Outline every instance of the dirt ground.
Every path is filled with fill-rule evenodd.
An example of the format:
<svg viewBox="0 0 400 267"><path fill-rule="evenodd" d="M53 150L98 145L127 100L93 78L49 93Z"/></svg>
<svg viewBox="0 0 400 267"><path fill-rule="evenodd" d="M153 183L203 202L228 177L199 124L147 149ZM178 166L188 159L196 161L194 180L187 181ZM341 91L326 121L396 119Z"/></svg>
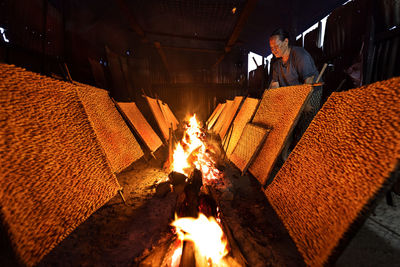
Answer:
<svg viewBox="0 0 400 267"><path fill-rule="evenodd" d="M143 158L135 163L127 170L117 175L118 180L123 188L123 193L126 200L126 205L118 194L93 214L45 257L37 266L141 266L137 262L153 252L155 248L173 236L170 224L174 217L175 208L177 201L177 194L171 192L163 197L155 196L155 185L160 182L166 180L168 174L162 170L163 161L167 150L163 148L155 154L158 160L153 159L147 162ZM219 205L223 219L228 226L235 242L246 260L248 266L302 265L302 260L293 243L271 207L268 203L257 180L249 175L241 176L239 170L226 161L220 161L223 163L224 175L223 181L213 187L213 196ZM3 249L3 260L10 253ZM7 260L7 266L15 265L14 261Z"/></svg>
<svg viewBox="0 0 400 267"><path fill-rule="evenodd" d="M149 249L161 238L162 234L169 231L169 224L173 218L177 194L171 193L163 198L154 197L155 184L166 179L168 175L162 169L162 160L152 160L147 162L142 158L127 170L117 175L118 180L123 188L123 194L126 200L126 206L118 194L92 215L70 235L64 240L42 260L39 266L132 266L134 259L142 254L144 250Z"/></svg>

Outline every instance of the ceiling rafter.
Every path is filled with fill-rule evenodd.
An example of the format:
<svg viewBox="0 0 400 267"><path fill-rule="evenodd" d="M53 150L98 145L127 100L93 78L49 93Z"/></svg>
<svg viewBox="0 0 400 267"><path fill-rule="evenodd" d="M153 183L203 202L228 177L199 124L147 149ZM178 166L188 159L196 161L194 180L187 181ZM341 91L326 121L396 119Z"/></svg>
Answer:
<svg viewBox="0 0 400 267"><path fill-rule="evenodd" d="M115 1L120 9L121 11L128 20L129 21L129 25L140 37L142 41L146 42L148 41L146 35L144 31L141 27L137 21L135 17L131 12L130 9L125 0L115 0Z"/></svg>
<svg viewBox="0 0 400 267"><path fill-rule="evenodd" d="M171 70L165 53L164 48L170 49L191 51L194 52L202 52L215 53L222 52L223 54L219 56L216 62L212 67L218 66L222 61L227 53L229 53L234 45L236 44L239 37L244 27L246 22L254 9L258 0L248 0L245 5L233 30L230 36L227 41L223 51L211 49L194 48L186 47L162 46L159 41L154 41L154 47L156 48L169 75L171 78ZM146 35L146 33L139 24L137 20L130 10L125 0L115 0L117 4L121 11L128 20L129 22L129 26L138 34L142 41L148 42ZM192 36L181 35L164 33L154 32L148 32L148 34L172 37L205 41L223 41L222 39Z"/></svg>
<svg viewBox="0 0 400 267"><path fill-rule="evenodd" d="M158 52L160 56L170 78L172 77L171 74L169 64L163 48L160 43L161 42L154 42L154 45Z"/></svg>
<svg viewBox="0 0 400 267"><path fill-rule="evenodd" d="M203 36L199 36L181 35L169 33L156 32L150 31L146 31L146 35L155 35L169 37L184 39L195 40L201 41L216 42L225 42L226 40L227 39L219 38L212 38Z"/></svg>
<svg viewBox="0 0 400 267"><path fill-rule="evenodd" d="M236 44L237 40L239 37L248 19L255 7L258 1L259 0L248 0L245 5L235 26L225 46L225 53L221 56L220 56L216 62L212 67L217 67L222 60L224 59L225 55L231 51L232 47Z"/></svg>
<svg viewBox="0 0 400 267"><path fill-rule="evenodd" d="M221 53L221 49L209 49L203 48L185 47L167 46L163 45L163 48L173 50L178 50L194 52L207 53Z"/></svg>
<svg viewBox="0 0 400 267"><path fill-rule="evenodd" d="M138 23L135 17L131 12L125 0L115 0L117 3L121 11L122 11L129 21L129 24L132 29L139 35L142 41L148 42L148 40L144 31ZM159 54L169 77L171 77L171 74L169 65L164 51L160 43L161 42L154 42L154 46Z"/></svg>

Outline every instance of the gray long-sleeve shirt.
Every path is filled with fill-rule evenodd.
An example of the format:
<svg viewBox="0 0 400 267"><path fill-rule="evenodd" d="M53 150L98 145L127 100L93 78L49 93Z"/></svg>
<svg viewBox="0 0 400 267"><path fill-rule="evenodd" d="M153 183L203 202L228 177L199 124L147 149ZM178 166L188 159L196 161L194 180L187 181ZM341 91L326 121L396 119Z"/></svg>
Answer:
<svg viewBox="0 0 400 267"><path fill-rule="evenodd" d="M291 49L288 61L284 64L281 57L274 60L272 67L272 78L271 82L279 82L279 87L303 84L306 79L314 75L314 82L317 77L319 73L311 56L303 47L292 46Z"/></svg>

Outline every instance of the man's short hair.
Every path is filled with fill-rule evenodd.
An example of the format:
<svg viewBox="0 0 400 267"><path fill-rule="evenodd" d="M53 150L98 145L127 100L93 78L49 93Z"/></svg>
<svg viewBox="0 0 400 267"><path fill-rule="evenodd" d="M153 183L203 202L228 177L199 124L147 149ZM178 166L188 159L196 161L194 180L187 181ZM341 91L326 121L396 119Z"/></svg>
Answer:
<svg viewBox="0 0 400 267"><path fill-rule="evenodd" d="M280 41L284 41L287 38L290 44L290 40L289 33L285 30L281 28L279 28L275 30L271 33L270 38L273 36L279 36Z"/></svg>

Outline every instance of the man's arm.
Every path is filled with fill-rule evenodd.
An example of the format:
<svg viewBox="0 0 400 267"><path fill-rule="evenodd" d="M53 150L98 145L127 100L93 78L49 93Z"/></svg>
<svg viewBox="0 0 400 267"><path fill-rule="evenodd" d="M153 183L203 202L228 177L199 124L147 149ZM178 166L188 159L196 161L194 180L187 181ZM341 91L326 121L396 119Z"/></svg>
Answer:
<svg viewBox="0 0 400 267"><path fill-rule="evenodd" d="M318 76L318 70L317 70L313 59L309 53L304 49L303 48L299 48L295 51L297 51L295 59L295 65L299 75L303 81L304 84L310 84L314 83L314 78Z"/></svg>
<svg viewBox="0 0 400 267"><path fill-rule="evenodd" d="M279 86L279 82L271 82L271 83L269 88L272 89L280 87Z"/></svg>

